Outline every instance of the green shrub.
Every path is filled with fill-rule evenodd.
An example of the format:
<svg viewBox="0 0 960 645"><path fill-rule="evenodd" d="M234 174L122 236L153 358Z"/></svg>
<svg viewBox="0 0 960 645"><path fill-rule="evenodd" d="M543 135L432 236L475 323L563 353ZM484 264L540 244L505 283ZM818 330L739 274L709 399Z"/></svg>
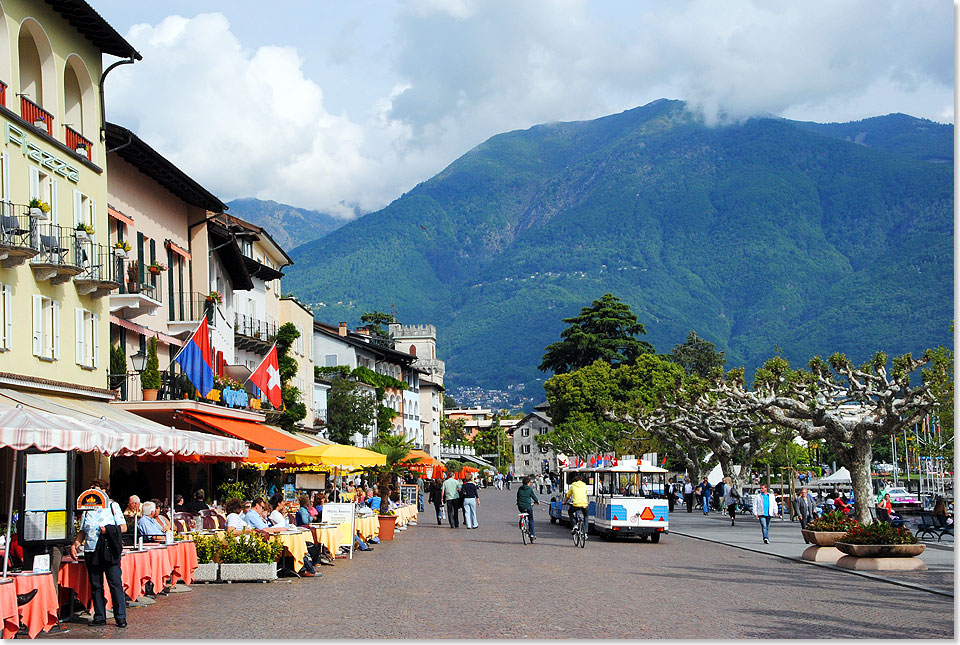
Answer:
<svg viewBox="0 0 960 645"><path fill-rule="evenodd" d="M271 540L266 540L256 533L237 534L229 533L223 542L220 557L220 562L226 564L268 563L277 561L282 554L283 548L281 543Z"/></svg>
<svg viewBox="0 0 960 645"><path fill-rule="evenodd" d="M203 535L195 532L192 534L197 553L197 559L199 564L206 564L220 560L223 542L217 535Z"/></svg>
<svg viewBox="0 0 960 645"><path fill-rule="evenodd" d="M141 376L141 387L144 389L160 389L161 385L161 379L159 371L159 363L157 353L157 339L154 337L148 341L147 364Z"/></svg>
<svg viewBox="0 0 960 645"><path fill-rule="evenodd" d="M808 523L806 527L807 530L829 532L846 532L857 526L858 522L854 519L846 515L841 511L834 511L829 513L825 513L823 516Z"/></svg>
<svg viewBox="0 0 960 645"><path fill-rule="evenodd" d="M915 544L919 541L907 527L895 527L888 522L875 522L870 524L855 526L837 541L849 544L866 545L892 545Z"/></svg>

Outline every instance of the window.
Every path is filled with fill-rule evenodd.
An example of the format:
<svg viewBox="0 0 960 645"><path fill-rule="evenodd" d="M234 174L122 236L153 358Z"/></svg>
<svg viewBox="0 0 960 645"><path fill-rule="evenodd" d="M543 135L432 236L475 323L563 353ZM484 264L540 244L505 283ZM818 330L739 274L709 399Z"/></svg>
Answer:
<svg viewBox="0 0 960 645"><path fill-rule="evenodd" d="M530 436L530 428L525 426L522 430L521 436L526 437Z"/></svg>
<svg viewBox="0 0 960 645"><path fill-rule="evenodd" d="M49 223L53 225L58 224L57 179L39 169L41 168L29 167L29 195L30 199L37 198L49 204L51 209L49 216L50 218Z"/></svg>
<svg viewBox="0 0 960 645"><path fill-rule="evenodd" d="M88 225L96 231L96 201L90 198L78 190L73 190L73 212L74 226L82 223ZM92 241L96 241L94 236Z"/></svg>
<svg viewBox="0 0 960 645"><path fill-rule="evenodd" d="M84 367L93 368L98 367L99 343L99 315L84 309L78 308L76 312L76 363Z"/></svg>
<svg viewBox="0 0 960 645"><path fill-rule="evenodd" d="M530 454L531 450L531 446L529 444L525 444L521 446L521 454Z"/></svg>
<svg viewBox="0 0 960 645"><path fill-rule="evenodd" d="M12 288L8 285L0 284L0 352L12 349Z"/></svg>
<svg viewBox="0 0 960 645"><path fill-rule="evenodd" d="M49 360L58 360L60 353L60 322L59 318L60 306L58 302L40 295L34 294L33 299L33 355Z"/></svg>
<svg viewBox="0 0 960 645"><path fill-rule="evenodd" d="M540 434L541 435L546 433L548 428L542 427L538 429L538 434Z"/></svg>
<svg viewBox="0 0 960 645"><path fill-rule="evenodd" d="M333 367L337 366L338 362L338 358L336 354L326 354L325 357L325 367Z"/></svg>
<svg viewBox="0 0 960 645"><path fill-rule="evenodd" d="M544 454L548 453L549 449L545 446L541 446L540 448L540 452L543 454Z"/></svg>
<svg viewBox="0 0 960 645"><path fill-rule="evenodd" d="M525 460L524 463L527 467L528 466L530 465L530 461L529 460Z"/></svg>

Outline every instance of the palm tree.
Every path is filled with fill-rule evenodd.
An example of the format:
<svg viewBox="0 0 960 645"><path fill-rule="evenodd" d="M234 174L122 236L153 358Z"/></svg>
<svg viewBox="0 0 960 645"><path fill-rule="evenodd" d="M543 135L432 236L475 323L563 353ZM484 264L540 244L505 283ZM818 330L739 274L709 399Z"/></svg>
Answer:
<svg viewBox="0 0 960 645"><path fill-rule="evenodd" d="M383 514L389 512L389 494L390 486L396 485L398 478L408 475L412 472L408 465L420 460L420 458L404 461L413 448L413 441L407 441L402 435L382 434L370 449L386 456L386 465L370 467L369 471L378 477L378 488L380 496L380 505L379 512Z"/></svg>

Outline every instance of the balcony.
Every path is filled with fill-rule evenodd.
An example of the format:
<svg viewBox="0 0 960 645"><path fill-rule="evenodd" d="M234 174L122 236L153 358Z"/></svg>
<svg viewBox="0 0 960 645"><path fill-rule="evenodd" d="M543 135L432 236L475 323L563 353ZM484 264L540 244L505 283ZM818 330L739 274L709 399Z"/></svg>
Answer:
<svg viewBox="0 0 960 645"><path fill-rule="evenodd" d="M21 94L21 118L28 122L37 128L45 131L49 136L53 137L53 123L54 119L53 115L45 110L40 106Z"/></svg>
<svg viewBox="0 0 960 645"><path fill-rule="evenodd" d="M77 239L82 271L73 280L79 295L98 299L108 295L112 292L121 288L123 272L122 260L114 256L111 248L104 245Z"/></svg>
<svg viewBox="0 0 960 645"><path fill-rule="evenodd" d="M205 294L194 292L181 292L173 294L173 298L169 305L168 333L174 337L193 332L203 317L206 317L209 327L216 327L215 309L217 305L212 301L208 301Z"/></svg>
<svg viewBox="0 0 960 645"><path fill-rule="evenodd" d="M93 143L78 132L69 126L65 126L65 143L67 147L84 156L90 161L92 161L92 153Z"/></svg>
<svg viewBox="0 0 960 645"><path fill-rule="evenodd" d="M239 313L235 313L235 345L237 349L260 353L266 352L272 345L277 332L277 326L272 323L267 323Z"/></svg>
<svg viewBox="0 0 960 645"><path fill-rule="evenodd" d="M0 265L4 268L12 268L20 265L40 252L31 244L31 223L32 219L27 212L27 207L6 202L0 202Z"/></svg>
<svg viewBox="0 0 960 645"><path fill-rule="evenodd" d="M73 228L38 222L38 218L30 217L30 234L31 246L39 252L31 258L30 263L36 279L41 282L48 280L54 285L59 285L82 273L89 259Z"/></svg>

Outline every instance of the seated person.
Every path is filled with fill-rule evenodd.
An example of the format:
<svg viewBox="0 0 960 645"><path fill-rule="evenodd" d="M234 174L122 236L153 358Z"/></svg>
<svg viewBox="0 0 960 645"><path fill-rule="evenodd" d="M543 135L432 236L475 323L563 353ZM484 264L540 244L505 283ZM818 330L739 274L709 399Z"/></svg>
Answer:
<svg viewBox="0 0 960 645"><path fill-rule="evenodd" d="M306 526L311 523L312 519L309 509L310 508L308 495L300 495L298 502L300 506L295 517L295 526Z"/></svg>
<svg viewBox="0 0 960 645"><path fill-rule="evenodd" d="M193 499L185 504L184 507L185 512L196 514L203 510L209 510L209 506L204 502L205 494L204 489L198 489L195 493Z"/></svg>
<svg viewBox="0 0 960 645"><path fill-rule="evenodd" d="M142 514L141 499L136 495L131 495L128 499L128 503L123 512L123 514L129 528L132 528L132 524L137 521Z"/></svg>
<svg viewBox="0 0 960 645"><path fill-rule="evenodd" d="M267 521L272 526L286 529L288 523L285 515L286 507L281 494L277 493L270 498L269 504Z"/></svg>
<svg viewBox="0 0 960 645"><path fill-rule="evenodd" d="M878 508L886 510L888 516L890 521L896 521L901 519L900 516L893 513L892 501L889 494L885 494L882 501L878 504Z"/></svg>
<svg viewBox="0 0 960 645"><path fill-rule="evenodd" d="M161 524L157 519L159 512L154 502L150 501L143 503L142 508L143 514L137 523L138 532L146 539L156 541L161 541L164 537L164 532Z"/></svg>
<svg viewBox="0 0 960 645"><path fill-rule="evenodd" d="M172 530L172 525L170 521L166 516L162 509L164 508L160 500L156 498L150 500L156 505L158 512L157 519L163 528L164 532Z"/></svg>
<svg viewBox="0 0 960 645"><path fill-rule="evenodd" d="M371 509L375 511L379 511L381 504L381 498L379 494L376 489L372 489L370 495L367 500L367 504Z"/></svg>
<svg viewBox="0 0 960 645"><path fill-rule="evenodd" d="M243 519L247 526L256 530L267 533L276 533L284 529L274 526L270 527L264 518L265 510L267 503L263 498L259 497L253 500L251 508L243 515Z"/></svg>
<svg viewBox="0 0 960 645"><path fill-rule="evenodd" d="M182 512L186 512L184 508L184 498L182 494L177 494L175 497L175 502L174 504L175 512L179 513Z"/></svg>
<svg viewBox="0 0 960 645"><path fill-rule="evenodd" d="M316 511L315 522L322 522L322 508L324 503L326 503L327 499L324 493L318 493L314 495L313 504L314 510Z"/></svg>
<svg viewBox="0 0 960 645"><path fill-rule="evenodd" d="M834 505L836 509L841 510L844 514L848 514L852 511L852 506L843 500L840 494L838 492L834 500Z"/></svg>
<svg viewBox="0 0 960 645"><path fill-rule="evenodd" d="M225 509L228 513L226 517L226 529L243 532L249 529L242 516L244 504L239 498L234 498L226 501Z"/></svg>

